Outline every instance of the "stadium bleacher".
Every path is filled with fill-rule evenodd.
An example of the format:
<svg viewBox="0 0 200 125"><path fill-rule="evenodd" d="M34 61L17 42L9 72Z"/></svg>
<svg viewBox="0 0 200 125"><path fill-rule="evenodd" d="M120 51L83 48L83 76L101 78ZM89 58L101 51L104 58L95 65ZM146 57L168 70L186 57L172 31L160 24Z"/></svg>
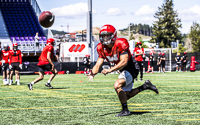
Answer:
<svg viewBox="0 0 200 125"><path fill-rule="evenodd" d="M26 45L30 44L30 45L35 43L35 39L34 38L37 31L39 34L39 40L40 44L45 44L46 40L43 30L38 21L38 17L37 17L35 12L33 8L28 0L1 0L0 3L0 7L3 18L6 25L6 27L10 37L10 39L12 42L16 42L21 45L28 44Z"/></svg>

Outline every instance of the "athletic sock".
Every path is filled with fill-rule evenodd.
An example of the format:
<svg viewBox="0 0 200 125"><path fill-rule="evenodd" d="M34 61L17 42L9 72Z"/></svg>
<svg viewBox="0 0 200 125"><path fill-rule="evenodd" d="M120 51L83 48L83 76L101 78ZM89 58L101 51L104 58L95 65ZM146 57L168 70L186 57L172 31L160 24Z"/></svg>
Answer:
<svg viewBox="0 0 200 125"><path fill-rule="evenodd" d="M47 83L50 84L51 82L49 79Z"/></svg>
<svg viewBox="0 0 200 125"><path fill-rule="evenodd" d="M16 81L18 84L20 80L18 79L16 79Z"/></svg>
<svg viewBox="0 0 200 125"><path fill-rule="evenodd" d="M127 103L123 103L122 106L123 111L124 110L128 110Z"/></svg>
<svg viewBox="0 0 200 125"><path fill-rule="evenodd" d="M34 82L31 82L32 85L34 85Z"/></svg>
<svg viewBox="0 0 200 125"><path fill-rule="evenodd" d="M7 84L7 80L5 79L3 79L3 84Z"/></svg>
<svg viewBox="0 0 200 125"><path fill-rule="evenodd" d="M138 88L141 93L144 89L145 90L144 86L142 85L138 87Z"/></svg>
<svg viewBox="0 0 200 125"><path fill-rule="evenodd" d="M10 84L12 84L13 80L10 80Z"/></svg>

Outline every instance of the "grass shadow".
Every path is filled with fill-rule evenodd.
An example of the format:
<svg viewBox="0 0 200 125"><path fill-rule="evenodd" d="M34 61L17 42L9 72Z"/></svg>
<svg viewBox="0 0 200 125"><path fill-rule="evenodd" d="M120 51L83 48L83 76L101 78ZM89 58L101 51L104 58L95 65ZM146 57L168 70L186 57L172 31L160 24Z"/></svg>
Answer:
<svg viewBox="0 0 200 125"><path fill-rule="evenodd" d="M152 113L150 112L131 112L131 115L141 115L147 113ZM111 112L113 113L109 113L101 115L99 116L104 116L114 114L119 114L121 112Z"/></svg>
<svg viewBox="0 0 200 125"><path fill-rule="evenodd" d="M51 89L69 89L69 87L65 87L59 88L55 87Z"/></svg>

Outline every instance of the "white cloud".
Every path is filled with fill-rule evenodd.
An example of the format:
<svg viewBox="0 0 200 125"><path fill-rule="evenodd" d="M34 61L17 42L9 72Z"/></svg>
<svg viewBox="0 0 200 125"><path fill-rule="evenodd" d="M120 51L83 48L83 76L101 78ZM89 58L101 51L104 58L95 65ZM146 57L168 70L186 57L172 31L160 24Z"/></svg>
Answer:
<svg viewBox="0 0 200 125"><path fill-rule="evenodd" d="M60 17L73 18L81 18L87 16L88 8L88 4L86 3L76 3L78 4L73 4L69 5L56 8L52 8L50 11L54 13L56 17ZM93 13L97 13L95 12L97 11L93 10L92 9Z"/></svg>
<svg viewBox="0 0 200 125"><path fill-rule="evenodd" d="M155 9L150 7L149 5L145 5L143 6L139 9L139 10L134 13L134 15L139 16L148 15L152 15L152 17L155 13Z"/></svg>
<svg viewBox="0 0 200 125"><path fill-rule="evenodd" d="M179 18L183 21L196 21L200 19L200 6L198 5L196 5L188 9L178 11L179 13Z"/></svg>
<svg viewBox="0 0 200 125"><path fill-rule="evenodd" d="M117 8L111 8L106 11L106 15L113 16L119 16L124 14L124 13L121 9Z"/></svg>

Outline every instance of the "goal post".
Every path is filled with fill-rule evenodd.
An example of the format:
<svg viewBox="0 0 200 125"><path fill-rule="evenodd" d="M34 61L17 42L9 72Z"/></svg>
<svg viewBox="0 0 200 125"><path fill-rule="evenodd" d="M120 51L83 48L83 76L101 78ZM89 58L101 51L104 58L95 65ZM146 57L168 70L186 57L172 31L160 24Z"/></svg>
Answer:
<svg viewBox="0 0 200 125"><path fill-rule="evenodd" d="M157 61L158 55L159 52L164 53L165 53L165 71L167 72L171 72L172 66L171 55L172 51L171 53L171 48L165 48L151 49L144 48L144 52L146 57L150 57L149 56L149 52L152 52L154 57L153 62L154 60L154 71L158 71ZM148 61L148 58L146 58L145 62L146 61ZM161 72L162 70L162 65L161 67Z"/></svg>

